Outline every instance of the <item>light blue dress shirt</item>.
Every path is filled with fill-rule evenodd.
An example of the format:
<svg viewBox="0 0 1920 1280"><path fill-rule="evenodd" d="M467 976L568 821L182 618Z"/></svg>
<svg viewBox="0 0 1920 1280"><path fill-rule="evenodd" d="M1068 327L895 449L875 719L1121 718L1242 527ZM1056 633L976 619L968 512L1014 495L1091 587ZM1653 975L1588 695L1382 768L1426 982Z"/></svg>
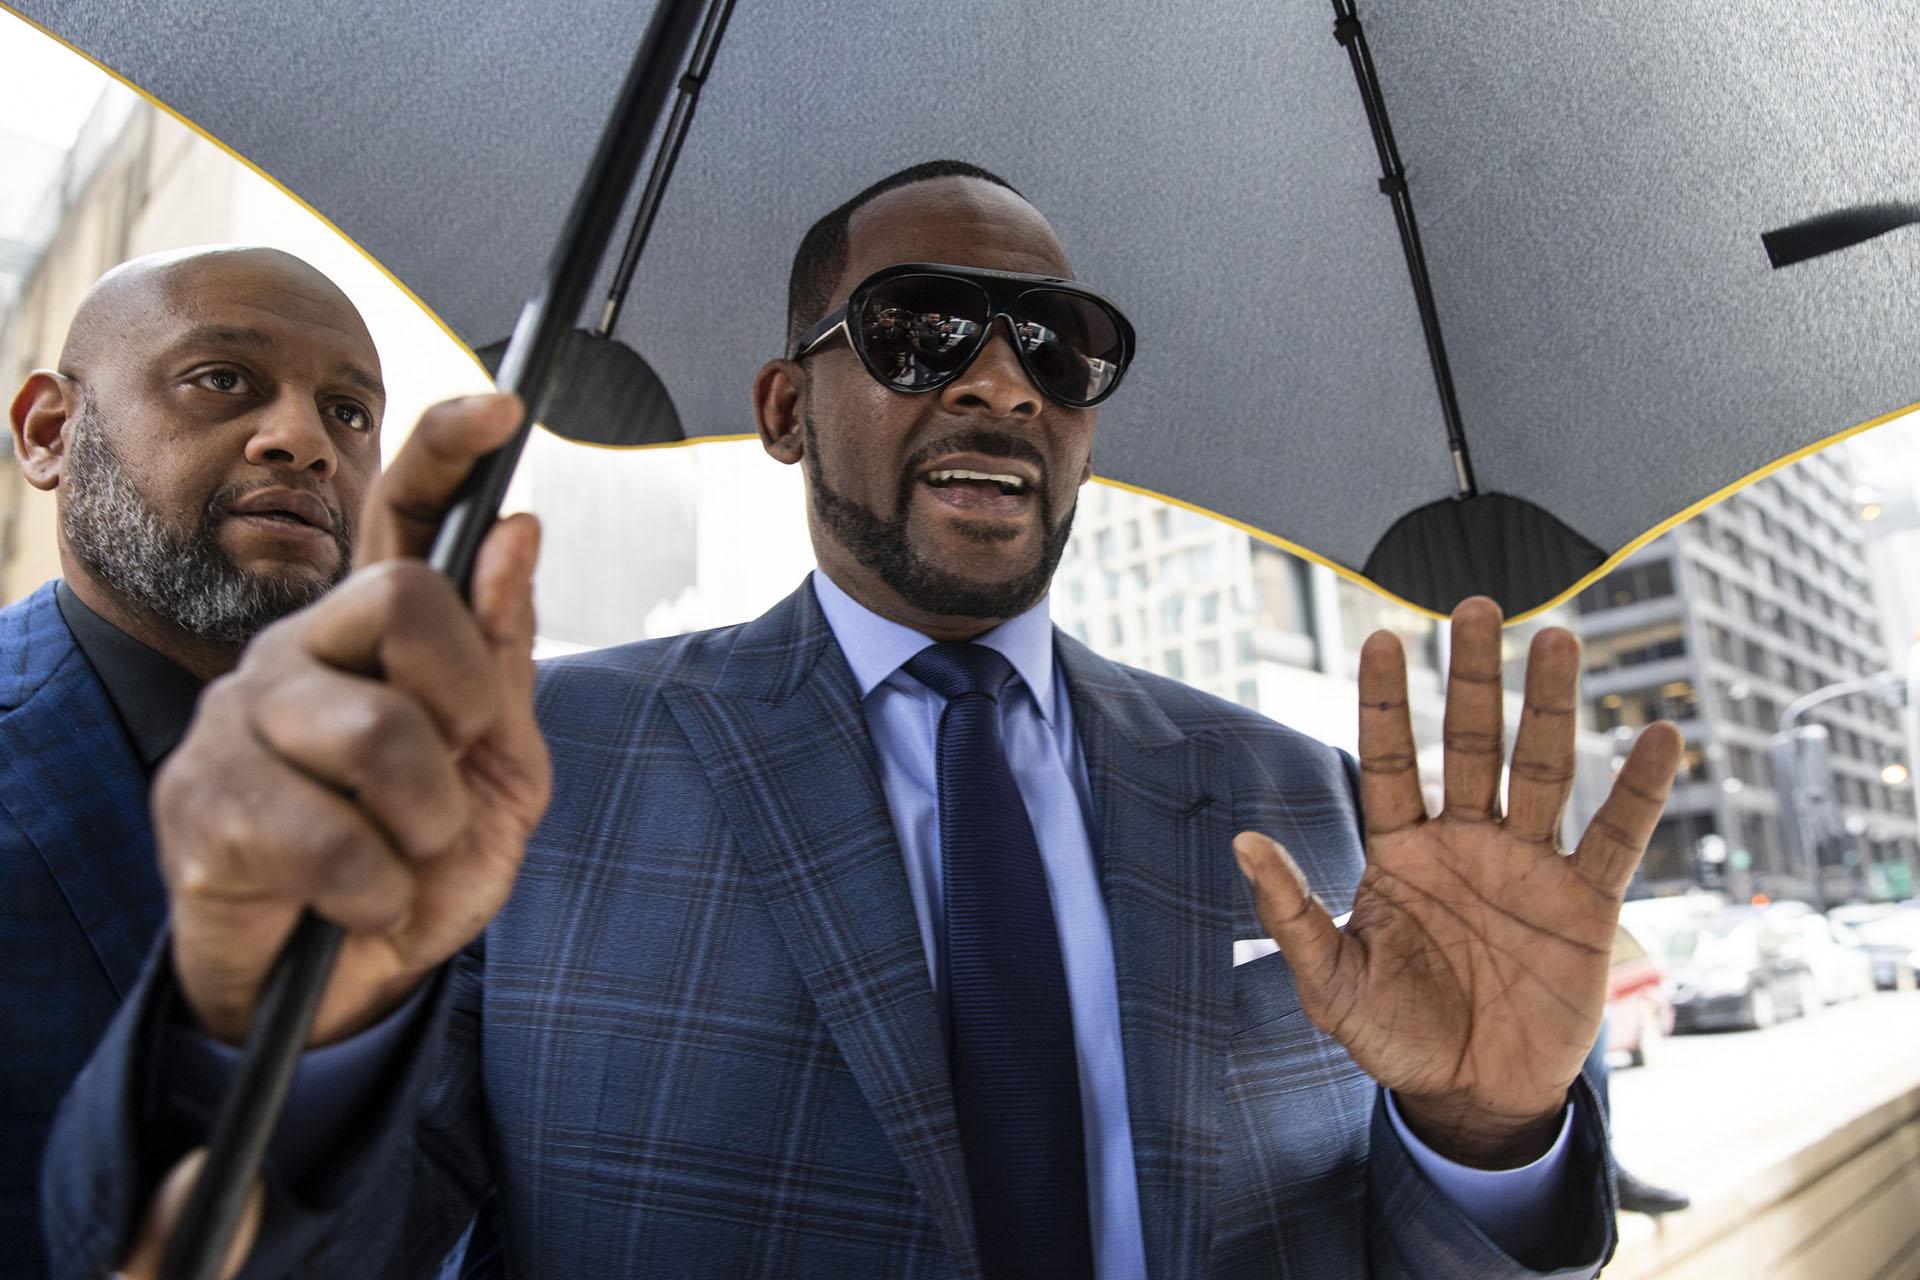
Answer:
<svg viewBox="0 0 1920 1280"><path fill-rule="evenodd" d="M1145 1275L1145 1256L1125 1083L1123 1046L1111 933L1099 875L1090 784L1074 730L1068 690L1055 658L1046 600L974 640L1006 657L1015 673L998 700L1003 740L1039 846L1059 936L1072 1014L1087 1153L1091 1218L1098 1280L1132 1280ZM943 931L935 747L944 700L899 668L932 640L867 610L818 570L811 578L817 598L854 674L880 766L882 785L900 844L932 982L939 992ZM303 1055L274 1144L275 1154L288 1168L304 1168L324 1140L378 1088L410 1022L425 1014L421 991L397 1011L359 1036ZM1405 1125L1388 1095L1390 1120L1413 1159L1474 1224L1510 1254L1526 1252L1553 1229L1550 1213L1564 1173L1572 1108L1551 1151L1530 1166L1510 1171L1483 1171L1456 1164L1429 1150ZM167 1067L175 1085L213 1105L237 1062L239 1052L190 1030L169 1027Z"/></svg>

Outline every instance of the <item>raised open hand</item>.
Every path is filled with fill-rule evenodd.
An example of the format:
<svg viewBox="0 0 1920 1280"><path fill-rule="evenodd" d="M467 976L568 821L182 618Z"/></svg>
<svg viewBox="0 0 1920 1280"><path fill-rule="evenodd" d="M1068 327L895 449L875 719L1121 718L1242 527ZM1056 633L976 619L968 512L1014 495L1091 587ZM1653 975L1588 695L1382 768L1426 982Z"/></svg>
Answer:
<svg viewBox="0 0 1920 1280"><path fill-rule="evenodd" d="M1579 643L1564 629L1545 629L1533 640L1504 816L1498 805L1503 754L1500 613L1493 601L1475 598L1455 609L1444 730L1445 802L1440 816L1428 816L1420 791L1402 648L1391 633L1375 633L1363 647L1359 679L1361 798L1366 830L1366 866L1347 926L1338 930L1285 849L1260 833L1241 833L1234 844L1261 918L1293 968L1304 1010L1378 1082L1394 1091L1404 1117L1433 1149L1466 1163L1499 1168L1535 1159L1550 1144L1571 1083L1599 1029L1620 899L1661 814L1683 746L1678 729L1664 722L1645 729L1572 855L1561 852L1558 829L1574 776Z"/></svg>

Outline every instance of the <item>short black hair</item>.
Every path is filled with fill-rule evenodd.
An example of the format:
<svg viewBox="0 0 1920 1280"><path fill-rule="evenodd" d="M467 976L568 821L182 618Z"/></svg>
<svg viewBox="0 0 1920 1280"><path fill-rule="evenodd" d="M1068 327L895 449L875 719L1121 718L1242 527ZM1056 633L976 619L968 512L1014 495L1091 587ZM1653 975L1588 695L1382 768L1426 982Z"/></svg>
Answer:
<svg viewBox="0 0 1920 1280"><path fill-rule="evenodd" d="M870 185L814 223L799 242L790 271L788 301L787 346L790 353L804 331L825 313L834 287L846 265L848 227L852 214L885 192L923 181L949 177L966 177L991 183L1021 195L1007 180L987 170L963 161L943 159L923 162L901 169Z"/></svg>

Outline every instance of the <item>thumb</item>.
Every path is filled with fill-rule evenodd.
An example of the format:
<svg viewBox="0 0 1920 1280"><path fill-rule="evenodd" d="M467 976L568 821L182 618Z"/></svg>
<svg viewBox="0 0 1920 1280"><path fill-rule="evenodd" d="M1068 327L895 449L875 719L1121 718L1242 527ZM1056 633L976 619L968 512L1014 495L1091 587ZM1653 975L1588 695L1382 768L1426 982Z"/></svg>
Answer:
<svg viewBox="0 0 1920 1280"><path fill-rule="evenodd" d="M158 1280L169 1241L181 1217L206 1156L206 1148L197 1148L180 1160L161 1183L140 1226L124 1265L115 1274L114 1280ZM219 1274L222 1280L228 1280L238 1273L252 1247L260 1225L263 1200L262 1184L256 1177L232 1245Z"/></svg>
<svg viewBox="0 0 1920 1280"><path fill-rule="evenodd" d="M1311 892L1304 874L1282 845L1257 831L1239 833L1232 844L1236 859L1251 885L1257 916L1291 967L1305 1004L1315 1005L1314 995L1332 978L1337 966L1342 937L1323 903Z"/></svg>

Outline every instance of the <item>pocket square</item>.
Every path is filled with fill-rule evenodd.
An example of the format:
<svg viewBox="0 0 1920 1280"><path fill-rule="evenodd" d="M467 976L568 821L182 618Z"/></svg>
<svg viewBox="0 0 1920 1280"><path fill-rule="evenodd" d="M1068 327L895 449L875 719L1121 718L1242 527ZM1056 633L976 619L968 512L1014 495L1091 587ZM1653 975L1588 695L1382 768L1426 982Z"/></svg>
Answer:
<svg viewBox="0 0 1920 1280"><path fill-rule="evenodd" d="M1237 967L1272 954L1279 950L1278 944L1269 937L1234 940L1233 945L1233 965ZM1333 922L1336 928L1343 928L1350 918L1351 911L1333 918Z"/></svg>

